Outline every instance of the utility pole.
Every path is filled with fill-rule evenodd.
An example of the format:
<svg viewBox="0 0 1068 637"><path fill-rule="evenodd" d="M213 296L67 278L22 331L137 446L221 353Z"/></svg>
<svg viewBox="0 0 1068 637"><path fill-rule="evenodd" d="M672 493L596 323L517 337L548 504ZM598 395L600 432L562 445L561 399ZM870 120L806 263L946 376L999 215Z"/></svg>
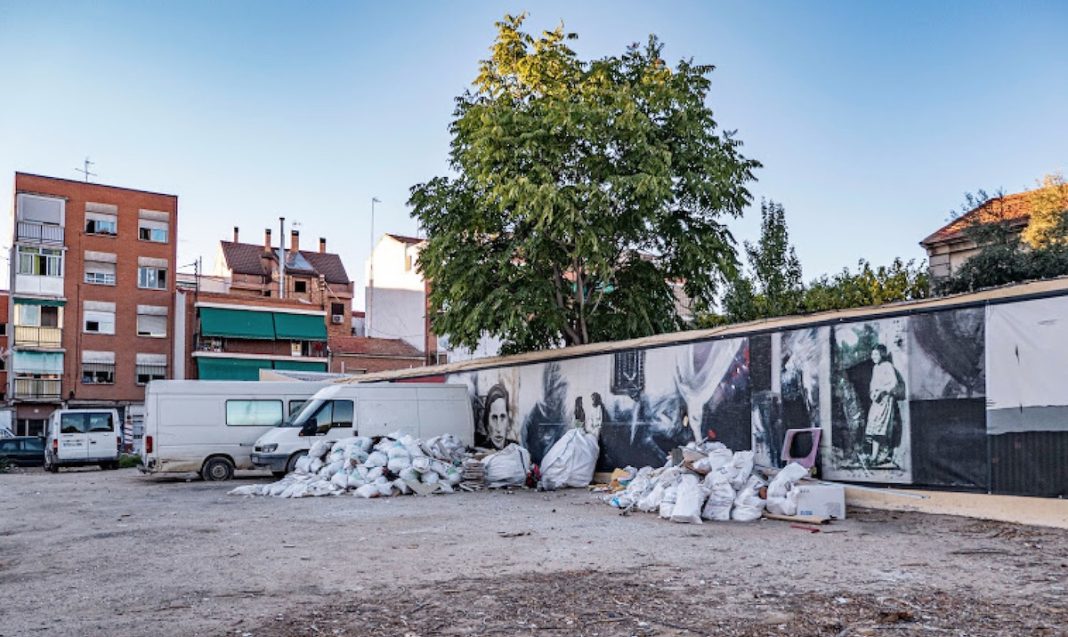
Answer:
<svg viewBox="0 0 1068 637"><path fill-rule="evenodd" d="M279 216L280 226L279 244L280 248L279 267L279 299L285 299L285 217Z"/></svg>
<svg viewBox="0 0 1068 637"><path fill-rule="evenodd" d="M371 337L371 307L373 299L374 285L374 260L373 253L375 242L374 222L375 218L375 204L382 202L375 197L372 197L371 204L370 248L369 257L369 283L368 296L366 300L365 325L365 330L368 337Z"/></svg>
<svg viewBox="0 0 1068 637"><path fill-rule="evenodd" d="M99 176L95 173L90 172L90 166L95 163L90 160L88 156L84 160L84 164L83 168L76 168L75 171L78 172L83 173L86 182L88 183L90 176Z"/></svg>

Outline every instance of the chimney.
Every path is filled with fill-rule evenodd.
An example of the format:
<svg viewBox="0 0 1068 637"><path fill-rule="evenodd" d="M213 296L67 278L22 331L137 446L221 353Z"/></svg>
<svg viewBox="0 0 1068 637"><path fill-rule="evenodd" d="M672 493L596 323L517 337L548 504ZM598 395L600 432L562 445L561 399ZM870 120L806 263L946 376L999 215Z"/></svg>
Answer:
<svg viewBox="0 0 1068 637"><path fill-rule="evenodd" d="M234 244L239 242L239 227L234 225L233 230L233 240Z"/></svg>
<svg viewBox="0 0 1068 637"><path fill-rule="evenodd" d="M324 237L320 237L319 240L319 253L324 254L326 253L326 240Z"/></svg>
<svg viewBox="0 0 1068 637"><path fill-rule="evenodd" d="M299 251L299 231L294 229L295 230L291 230L291 245L290 250L295 253Z"/></svg>
<svg viewBox="0 0 1068 637"><path fill-rule="evenodd" d="M271 238L272 232L270 228L266 228L265 231L264 248L264 252L272 252L272 245Z"/></svg>

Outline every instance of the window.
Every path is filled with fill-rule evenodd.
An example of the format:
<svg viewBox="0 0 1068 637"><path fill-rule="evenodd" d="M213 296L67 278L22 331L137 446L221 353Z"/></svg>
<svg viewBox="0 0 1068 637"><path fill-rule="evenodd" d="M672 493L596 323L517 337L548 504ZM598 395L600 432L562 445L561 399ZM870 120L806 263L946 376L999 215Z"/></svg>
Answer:
<svg viewBox="0 0 1068 637"><path fill-rule="evenodd" d="M115 333L115 303L105 302L86 301L84 304L83 315L83 331L87 333L106 334L110 335Z"/></svg>
<svg viewBox="0 0 1068 637"><path fill-rule="evenodd" d="M405 271L411 271L413 263L412 264L413 259L411 254L405 254Z"/></svg>
<svg viewBox="0 0 1068 637"><path fill-rule="evenodd" d="M345 309L345 305L340 303L331 303L331 312L332 316L343 316L346 314Z"/></svg>
<svg viewBox="0 0 1068 637"><path fill-rule="evenodd" d="M113 236L117 235L117 219L114 215L86 212L86 225L85 230L86 234L102 235Z"/></svg>
<svg viewBox="0 0 1068 637"><path fill-rule="evenodd" d="M60 414L60 433L97 433L114 431L114 423L110 412L76 412Z"/></svg>
<svg viewBox="0 0 1068 637"><path fill-rule="evenodd" d="M159 289L163 290L167 288L167 270L162 268L146 267L139 267L138 274L138 287L148 289Z"/></svg>
<svg viewBox="0 0 1068 637"><path fill-rule="evenodd" d="M115 374L115 352L82 351L82 363L81 372L83 384L114 384Z"/></svg>
<svg viewBox="0 0 1068 637"><path fill-rule="evenodd" d="M146 385L153 380L162 380L166 378L167 362L165 354L150 354L138 353L136 356L136 383L139 385Z"/></svg>
<svg viewBox="0 0 1068 637"><path fill-rule="evenodd" d="M139 210L139 227L138 236L139 240L163 243L167 243L169 234L169 214L163 211Z"/></svg>
<svg viewBox="0 0 1068 637"><path fill-rule="evenodd" d="M137 323L136 330L138 336L143 336L161 338L167 336L167 307L163 306L157 306L137 305Z"/></svg>
<svg viewBox="0 0 1068 637"><path fill-rule="evenodd" d="M226 405L226 426L279 426L282 422L282 400L227 400Z"/></svg>
<svg viewBox="0 0 1068 637"><path fill-rule="evenodd" d="M7 334L7 328L6 330L7 324L5 323L0 323L0 337L8 335Z"/></svg>
<svg viewBox="0 0 1068 637"><path fill-rule="evenodd" d="M19 193L17 197L18 220L60 226L64 225L65 199L59 198Z"/></svg>
<svg viewBox="0 0 1068 637"><path fill-rule="evenodd" d="M110 253L91 251L85 251L84 256L84 279L86 283L97 285L115 285L116 281L116 269L117 257L115 253Z"/></svg>
<svg viewBox="0 0 1068 637"><path fill-rule="evenodd" d="M17 303L15 307L16 311L15 322L16 326L39 327L58 327L60 323L60 308L55 306L46 306L22 304Z"/></svg>
<svg viewBox="0 0 1068 637"><path fill-rule="evenodd" d="M56 277L62 277L62 251L57 249L17 246L17 274Z"/></svg>
<svg viewBox="0 0 1068 637"><path fill-rule="evenodd" d="M307 293L307 283L304 281L294 281L294 293Z"/></svg>
<svg viewBox="0 0 1068 637"><path fill-rule="evenodd" d="M319 435L327 433L331 429L336 427L343 428L351 428L353 424L353 401L339 400L323 402L316 410L312 405L313 412L302 425L302 435Z"/></svg>
<svg viewBox="0 0 1068 637"><path fill-rule="evenodd" d="M301 399L294 399L289 401L289 407L288 414L290 418L296 416L308 401Z"/></svg>

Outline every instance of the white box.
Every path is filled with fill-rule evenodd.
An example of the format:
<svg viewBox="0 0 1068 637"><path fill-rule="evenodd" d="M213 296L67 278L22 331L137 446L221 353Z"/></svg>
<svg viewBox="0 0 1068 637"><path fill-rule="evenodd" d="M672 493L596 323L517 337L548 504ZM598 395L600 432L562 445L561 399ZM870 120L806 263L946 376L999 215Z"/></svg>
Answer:
<svg viewBox="0 0 1068 637"><path fill-rule="evenodd" d="M804 516L829 517L840 520L846 518L845 496L844 487L839 485L819 485L799 484L795 487L798 491L797 507L797 515Z"/></svg>

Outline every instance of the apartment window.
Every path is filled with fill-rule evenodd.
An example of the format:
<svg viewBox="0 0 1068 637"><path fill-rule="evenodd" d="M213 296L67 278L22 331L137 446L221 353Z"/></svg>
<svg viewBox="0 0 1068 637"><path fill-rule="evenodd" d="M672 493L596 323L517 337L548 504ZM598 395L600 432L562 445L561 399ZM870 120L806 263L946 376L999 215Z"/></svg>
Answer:
<svg viewBox="0 0 1068 637"><path fill-rule="evenodd" d="M413 264L413 258L411 254L405 254L405 271L411 271Z"/></svg>
<svg viewBox="0 0 1068 637"><path fill-rule="evenodd" d="M86 301L84 305L83 314L83 330L86 333L103 334L113 335L115 332L115 303Z"/></svg>
<svg viewBox="0 0 1068 637"><path fill-rule="evenodd" d="M307 283L304 281L294 281L294 293L307 293Z"/></svg>
<svg viewBox="0 0 1068 637"><path fill-rule="evenodd" d="M0 337L7 336L7 324L5 323L0 323ZM0 360L3 360L1 356Z"/></svg>
<svg viewBox="0 0 1068 637"><path fill-rule="evenodd" d="M166 378L166 370L167 362L165 354L148 354L138 353L136 356L136 383L139 385L146 385L153 380L162 380Z"/></svg>
<svg viewBox="0 0 1068 637"><path fill-rule="evenodd" d="M17 246L17 274L56 277L62 276L62 251L58 249L42 248L23 246Z"/></svg>
<svg viewBox="0 0 1068 637"><path fill-rule="evenodd" d="M59 327L60 321L61 308L54 306L45 306L16 303L15 308L16 310L15 319L16 326L38 327Z"/></svg>
<svg viewBox="0 0 1068 637"><path fill-rule="evenodd" d="M157 337L166 337L167 333L167 307L163 306L159 306L137 305L137 324L136 328L138 336Z"/></svg>
<svg viewBox="0 0 1068 637"><path fill-rule="evenodd" d="M85 230L86 234L113 236L117 235L117 217L112 214L105 214L97 212L86 212L86 221Z"/></svg>
<svg viewBox="0 0 1068 637"><path fill-rule="evenodd" d="M81 368L82 384L115 384L115 352L83 351Z"/></svg>
<svg viewBox="0 0 1068 637"><path fill-rule="evenodd" d="M139 239L152 242L167 243L169 234L169 213L161 211L139 210Z"/></svg>
<svg viewBox="0 0 1068 637"><path fill-rule="evenodd" d="M227 400L226 405L226 426L276 426L282 424L283 408L281 400Z"/></svg>
<svg viewBox="0 0 1068 637"><path fill-rule="evenodd" d="M138 287L146 289L156 289L163 290L167 289L167 261L164 259L160 259L145 257L139 257L138 262Z"/></svg>
<svg viewBox="0 0 1068 637"><path fill-rule="evenodd" d="M117 256L113 253L109 253L90 251L85 251L84 256L84 279L86 283L96 285L110 285L112 286L116 284L116 270Z"/></svg>

